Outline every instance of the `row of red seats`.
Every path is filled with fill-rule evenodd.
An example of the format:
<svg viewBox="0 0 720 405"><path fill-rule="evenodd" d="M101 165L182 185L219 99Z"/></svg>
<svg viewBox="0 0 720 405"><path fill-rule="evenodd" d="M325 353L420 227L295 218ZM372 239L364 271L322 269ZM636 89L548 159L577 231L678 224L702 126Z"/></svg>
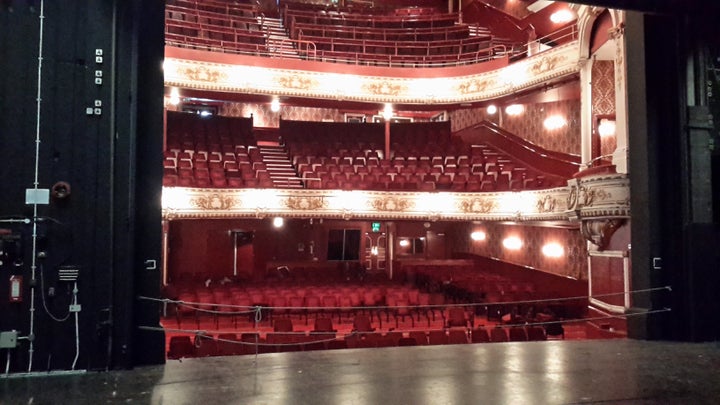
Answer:
<svg viewBox="0 0 720 405"><path fill-rule="evenodd" d="M375 332L355 333L347 335L340 339L332 332L321 332L304 334L298 333L270 332L263 337L256 333L244 333L239 336L233 333L219 334L216 339L213 335L196 335L194 339L189 335L173 336L169 338L168 359L230 355L239 355L261 353L325 350L352 348L370 348L406 346L459 344L502 342L544 341L549 337L544 328L536 326L506 328L502 327L488 328L480 327L469 329L432 330L426 331L416 330L407 332L391 331L385 333Z"/></svg>
<svg viewBox="0 0 720 405"><path fill-rule="evenodd" d="M471 37L453 40L421 41L389 41L327 37L311 35L302 32L297 38L298 40L309 41L315 44L315 48L320 56L332 53L343 53L354 55L364 59L377 59L375 55L385 56L408 57L415 57L412 59L408 58L405 60L432 61L441 61L445 58L452 56L470 59L476 57L493 55L493 49L496 44L491 38L483 37Z"/></svg>
<svg viewBox="0 0 720 405"><path fill-rule="evenodd" d="M208 117L203 117L193 113L167 111L167 141L168 145L174 144L189 145L189 149L202 149L202 145L212 146L216 145L255 145L256 141L253 135L253 118L216 116Z"/></svg>
<svg viewBox="0 0 720 405"><path fill-rule="evenodd" d="M469 34L469 27L466 25L458 25L435 28L418 28L413 30L384 28L379 29L370 27L342 26L302 23L295 22L292 26L292 30L289 33L291 38L301 39L302 36L312 36L366 40L397 41L431 41L456 40L468 38ZM488 38L490 33L486 31Z"/></svg>
<svg viewBox="0 0 720 405"><path fill-rule="evenodd" d="M330 11L331 12L301 10L287 7L284 11L283 16L286 27L290 27L294 22L321 25L327 25L364 27L396 29L400 28L405 29L432 28L446 27L455 25L459 20L459 14L455 13L444 13L409 15L380 15L364 14L348 12L341 13Z"/></svg>
<svg viewBox="0 0 720 405"><path fill-rule="evenodd" d="M166 0L166 7L171 8L175 7L179 8L183 8L200 12L208 12L238 17L256 17L260 15L257 5L250 3L244 3L235 1L215 0L204 0L200 1L188 0Z"/></svg>

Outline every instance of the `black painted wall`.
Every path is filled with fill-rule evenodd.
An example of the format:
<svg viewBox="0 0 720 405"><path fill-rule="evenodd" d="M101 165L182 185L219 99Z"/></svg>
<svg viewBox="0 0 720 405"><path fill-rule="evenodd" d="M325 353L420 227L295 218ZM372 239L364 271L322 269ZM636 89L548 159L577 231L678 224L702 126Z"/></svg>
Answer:
<svg viewBox="0 0 720 405"><path fill-rule="evenodd" d="M632 288L636 290L671 286L673 290L636 295L634 301L636 312L655 311L659 313L629 318L629 336L635 338L699 341L716 340L720 337L720 328L715 319L720 306L717 290L720 285L718 249L720 239L717 221L713 222L711 151L712 120L707 115L707 94L700 90L706 86L706 79L696 73L708 70L704 50L719 39L712 14L705 16L691 13L661 14L656 15L630 12L626 28L628 80L629 134L632 222Z"/></svg>
<svg viewBox="0 0 720 405"><path fill-rule="evenodd" d="M70 369L74 361L76 340L73 314L66 320L74 284L58 281L57 269L67 264L80 268L78 286L80 353L75 369L125 368L138 364L163 362L163 333L138 331L137 325L158 326L158 305L136 300L137 295L158 296L160 270L152 269L152 259L159 262L161 233L160 209L162 138L162 113L163 1L127 1L82 1L44 2L11 1L0 3L0 109L0 179L0 219L29 219L29 223L0 222L1 236L19 257L1 261L0 282L0 331L18 330L21 337L35 337L21 340L17 349L11 349L11 370L19 372ZM51 190L59 181L69 184L69 194L63 198L51 197L49 204L38 205L36 218L31 205L25 205L25 189L34 188L36 147L38 145L37 187ZM39 37L41 14L44 27L42 53L39 143L36 143ZM10 275L23 276L23 302L9 303L8 282ZM99 99L98 114L86 115L86 108L95 108ZM96 61L96 49L102 49L102 62ZM102 84L94 83L101 74Z"/></svg>

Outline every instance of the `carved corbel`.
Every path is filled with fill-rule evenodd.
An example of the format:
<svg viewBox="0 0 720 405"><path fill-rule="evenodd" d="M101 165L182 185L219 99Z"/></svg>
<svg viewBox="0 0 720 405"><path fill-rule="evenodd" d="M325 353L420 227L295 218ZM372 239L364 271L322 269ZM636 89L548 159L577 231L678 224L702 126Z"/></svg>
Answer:
<svg viewBox="0 0 720 405"><path fill-rule="evenodd" d="M625 221L625 219L615 218L612 219L583 220L580 229L584 238L597 246L599 250L604 250L607 246L614 232L621 227Z"/></svg>
<svg viewBox="0 0 720 405"><path fill-rule="evenodd" d="M620 38L624 35L625 24L622 22L616 26L609 29L608 32L609 36L614 40L618 40Z"/></svg>

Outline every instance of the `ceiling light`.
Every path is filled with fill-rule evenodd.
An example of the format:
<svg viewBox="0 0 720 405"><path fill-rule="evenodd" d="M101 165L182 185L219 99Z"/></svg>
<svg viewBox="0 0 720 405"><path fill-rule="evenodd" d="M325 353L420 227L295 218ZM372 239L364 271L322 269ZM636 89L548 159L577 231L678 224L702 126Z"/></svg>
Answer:
<svg viewBox="0 0 720 405"><path fill-rule="evenodd" d="M575 14L571 11L567 9L563 9L555 12L550 16L550 20L554 23L558 24L559 23L566 23L571 21L575 19Z"/></svg>
<svg viewBox="0 0 720 405"><path fill-rule="evenodd" d="M488 114L492 115L496 114L497 110L497 107L494 105L489 105L486 110Z"/></svg>

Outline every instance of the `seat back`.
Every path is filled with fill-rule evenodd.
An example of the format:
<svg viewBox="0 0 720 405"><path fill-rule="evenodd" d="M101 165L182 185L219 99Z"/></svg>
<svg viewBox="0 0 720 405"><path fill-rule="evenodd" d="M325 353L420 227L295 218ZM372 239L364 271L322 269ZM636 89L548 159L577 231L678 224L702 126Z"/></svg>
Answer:
<svg viewBox="0 0 720 405"><path fill-rule="evenodd" d="M491 329L490 336L490 340L493 342L507 342L508 340L508 336L504 328L498 327Z"/></svg>

